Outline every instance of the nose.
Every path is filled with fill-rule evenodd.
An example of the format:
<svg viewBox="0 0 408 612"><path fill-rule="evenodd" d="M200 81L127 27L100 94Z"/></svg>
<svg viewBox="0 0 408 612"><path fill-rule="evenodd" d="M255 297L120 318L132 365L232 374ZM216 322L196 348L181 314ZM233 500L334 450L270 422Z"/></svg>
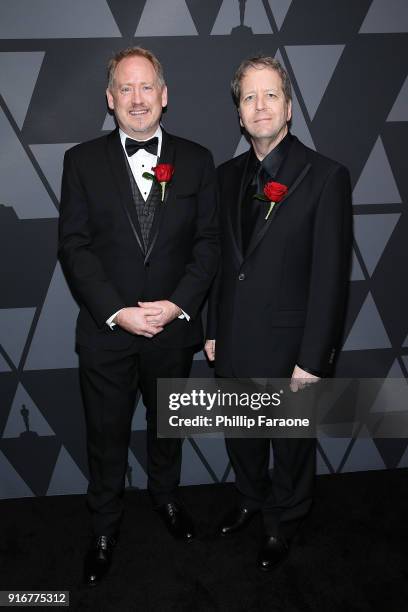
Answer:
<svg viewBox="0 0 408 612"><path fill-rule="evenodd" d="M265 106L263 96L259 95L257 95L255 99L255 109L256 111L260 111L264 110Z"/></svg>
<svg viewBox="0 0 408 612"><path fill-rule="evenodd" d="M134 87L132 90L132 104L133 104L137 105L141 103L141 96L140 91L138 87Z"/></svg>

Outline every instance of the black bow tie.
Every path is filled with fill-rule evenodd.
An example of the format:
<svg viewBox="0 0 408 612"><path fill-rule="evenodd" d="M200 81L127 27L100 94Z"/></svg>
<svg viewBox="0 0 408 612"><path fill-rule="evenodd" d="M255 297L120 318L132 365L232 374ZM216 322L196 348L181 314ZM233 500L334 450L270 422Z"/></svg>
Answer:
<svg viewBox="0 0 408 612"><path fill-rule="evenodd" d="M131 156L137 152L138 150L143 149L152 154L157 156L158 142L158 137L154 137L149 140L145 141L139 141L128 138L126 138L125 144L125 148L128 156Z"/></svg>

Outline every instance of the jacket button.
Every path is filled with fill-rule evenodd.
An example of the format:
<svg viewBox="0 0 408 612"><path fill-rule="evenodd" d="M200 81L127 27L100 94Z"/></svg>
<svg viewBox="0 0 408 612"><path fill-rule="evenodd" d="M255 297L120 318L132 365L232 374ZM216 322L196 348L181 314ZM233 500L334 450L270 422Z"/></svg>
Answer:
<svg viewBox="0 0 408 612"><path fill-rule="evenodd" d="M245 275L244 273L240 273L238 277L238 280L241 281L245 280Z"/></svg>

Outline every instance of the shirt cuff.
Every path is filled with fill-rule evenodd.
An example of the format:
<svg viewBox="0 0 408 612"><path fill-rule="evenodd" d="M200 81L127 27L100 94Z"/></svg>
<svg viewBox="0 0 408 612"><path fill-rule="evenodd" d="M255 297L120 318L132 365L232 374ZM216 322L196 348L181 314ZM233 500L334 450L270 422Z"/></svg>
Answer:
<svg viewBox="0 0 408 612"><path fill-rule="evenodd" d="M323 378L323 374L320 372L319 372L316 370L309 368L303 366L298 363L297 366L303 370L304 371L317 377L322 378Z"/></svg>
<svg viewBox="0 0 408 612"><path fill-rule="evenodd" d="M116 312L108 319L107 318L106 324L113 330L116 325L117 324L113 322L113 320L122 309L121 309Z"/></svg>
<svg viewBox="0 0 408 612"><path fill-rule="evenodd" d="M187 313L182 310L182 314L181 314L177 317L180 319L186 319L188 323L190 321L190 317Z"/></svg>

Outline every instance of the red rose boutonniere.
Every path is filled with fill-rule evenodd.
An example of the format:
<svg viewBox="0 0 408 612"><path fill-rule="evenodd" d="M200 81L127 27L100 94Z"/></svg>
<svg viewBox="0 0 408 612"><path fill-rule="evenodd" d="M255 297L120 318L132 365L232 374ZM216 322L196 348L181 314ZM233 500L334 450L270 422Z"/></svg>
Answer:
<svg viewBox="0 0 408 612"><path fill-rule="evenodd" d="M150 180L156 180L161 185L162 195L162 202L164 201L165 191L167 185L171 180L175 170L174 165L162 163L152 168L154 174L149 173L147 172L143 173L143 177Z"/></svg>
<svg viewBox="0 0 408 612"><path fill-rule="evenodd" d="M273 181L269 181L264 187L262 194L257 194L253 197L262 201L271 202L267 213L265 219L266 220L268 219L276 203L278 203L281 201L288 191L288 187L286 185Z"/></svg>

